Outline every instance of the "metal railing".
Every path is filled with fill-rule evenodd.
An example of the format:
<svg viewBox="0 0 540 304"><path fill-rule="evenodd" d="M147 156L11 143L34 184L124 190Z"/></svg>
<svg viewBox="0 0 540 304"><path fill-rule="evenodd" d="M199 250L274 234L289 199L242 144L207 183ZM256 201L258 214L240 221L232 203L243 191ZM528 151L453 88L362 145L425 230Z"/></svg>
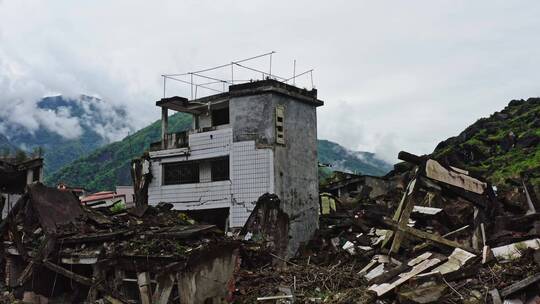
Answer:
<svg viewBox="0 0 540 304"><path fill-rule="evenodd" d="M161 75L163 79L163 97L167 97L167 80L171 80L185 84L190 86L190 100L198 99L199 88L214 93L222 93L226 91L230 85L244 83L256 80L272 79L289 84L296 85L296 79L301 76L308 76L311 84L311 88L314 89L313 78L313 69L308 70L296 75L296 60L294 60L292 77L283 77L272 73L272 55L277 52L273 51L267 53L213 67L190 72L175 74L165 74ZM263 57L268 57L269 59L267 71L251 67L243 63ZM235 67L255 73L260 74L262 78L254 78L248 80L244 79L235 79ZM230 79L222 79L210 76L207 73L211 71L221 70L222 69L230 69ZM220 85L219 87L215 85Z"/></svg>

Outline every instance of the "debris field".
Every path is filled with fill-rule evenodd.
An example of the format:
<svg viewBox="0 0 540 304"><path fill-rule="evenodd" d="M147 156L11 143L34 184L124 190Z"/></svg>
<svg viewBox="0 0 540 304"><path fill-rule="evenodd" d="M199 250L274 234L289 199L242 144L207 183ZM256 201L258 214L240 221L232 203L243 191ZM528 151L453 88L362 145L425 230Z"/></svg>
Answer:
<svg viewBox="0 0 540 304"><path fill-rule="evenodd" d="M540 203L535 189L528 184L526 175L511 193L498 191L480 177L471 176L467 171L427 158L400 151L399 158L405 162L380 181L376 196L370 194L374 189L352 193L353 202L345 202L334 196L335 206L321 208L318 230L309 243L303 244L293 258L286 257L288 231L295 222L281 208L280 198L272 194L262 195L242 230L227 234L211 224L195 222L184 213L172 209L171 203L152 206L141 204L132 209L109 207L87 208L70 192L48 188L39 183L31 184L0 225L3 241L2 270L4 278L3 302L49 303L395 303L540 303ZM518 209L512 197L525 197Z"/></svg>

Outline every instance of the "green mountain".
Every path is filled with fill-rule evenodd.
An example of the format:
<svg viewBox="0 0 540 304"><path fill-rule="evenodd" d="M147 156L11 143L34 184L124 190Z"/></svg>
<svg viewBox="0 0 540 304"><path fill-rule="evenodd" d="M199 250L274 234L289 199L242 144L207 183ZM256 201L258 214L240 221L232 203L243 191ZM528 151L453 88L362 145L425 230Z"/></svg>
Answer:
<svg viewBox="0 0 540 304"><path fill-rule="evenodd" d="M50 175L66 164L87 155L95 149L124 136L132 129L126 124L127 116L123 109L116 107L98 98L82 95L72 98L59 95L44 98L38 101L35 108L28 115L39 126L31 130L24 125L12 120L7 113L0 113L0 124L3 134L0 134L0 149L4 154L8 149L12 154L17 150L31 152L38 147L44 151L44 171ZM67 121L72 123L68 125L63 125Z"/></svg>
<svg viewBox="0 0 540 304"><path fill-rule="evenodd" d="M333 171L344 171L359 174L381 176L389 172L393 167L392 165L380 159L378 159L374 153L354 151L349 150L334 142L326 140L318 140L318 146L319 162L329 166L328 168Z"/></svg>
<svg viewBox="0 0 540 304"><path fill-rule="evenodd" d="M499 186L503 186L520 177L520 173L531 172L534 184L540 185L540 98L530 98L526 100L512 100L502 111L493 113L490 117L480 119L466 129L457 136L448 139L438 144L432 155L437 159L468 170L474 174L486 177L492 183Z"/></svg>
<svg viewBox="0 0 540 304"><path fill-rule="evenodd" d="M5 136L1 134L0 135L0 150L2 153L3 154L10 154L11 152L16 150L16 146L11 143L9 139Z"/></svg>
<svg viewBox="0 0 540 304"><path fill-rule="evenodd" d="M70 163L51 175L46 177L46 183L53 185L62 182L72 185L81 186L93 191L109 189L114 189L115 185L124 185L131 184L130 167L131 159L138 157L149 148L150 143L159 141L161 129L160 120L127 137L120 141L99 148L90 154ZM372 153L350 151L340 146L339 144L324 140L319 140L319 157L321 162L331 165L331 169L376 175L384 175L393 167L383 161L377 160ZM191 116L183 113L177 113L169 117L169 127L172 133L187 129L191 126Z"/></svg>
<svg viewBox="0 0 540 304"><path fill-rule="evenodd" d="M159 120L120 141L99 148L88 155L78 159L66 165L59 170L45 178L45 183L52 185L63 182L69 185L80 186L92 191L112 189L117 185L127 185L131 184L130 166L131 160L142 155L143 152L149 148L150 143L159 141L161 130L161 125ZM181 113L177 113L169 117L169 131L176 132L187 129L191 126L191 115Z"/></svg>

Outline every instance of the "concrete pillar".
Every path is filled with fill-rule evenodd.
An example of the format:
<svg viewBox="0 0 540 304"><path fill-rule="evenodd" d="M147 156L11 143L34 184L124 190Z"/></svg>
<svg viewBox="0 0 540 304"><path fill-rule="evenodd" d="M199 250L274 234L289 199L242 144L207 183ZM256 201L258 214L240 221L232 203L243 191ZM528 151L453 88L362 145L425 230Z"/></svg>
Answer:
<svg viewBox="0 0 540 304"><path fill-rule="evenodd" d="M27 169L26 173L27 177L26 180L26 184L28 185L32 183L34 178L34 170L32 169Z"/></svg>
<svg viewBox="0 0 540 304"><path fill-rule="evenodd" d="M161 148L163 149L167 149L167 143L168 123L168 110L166 107L162 107L162 121L161 119L162 125L161 144Z"/></svg>

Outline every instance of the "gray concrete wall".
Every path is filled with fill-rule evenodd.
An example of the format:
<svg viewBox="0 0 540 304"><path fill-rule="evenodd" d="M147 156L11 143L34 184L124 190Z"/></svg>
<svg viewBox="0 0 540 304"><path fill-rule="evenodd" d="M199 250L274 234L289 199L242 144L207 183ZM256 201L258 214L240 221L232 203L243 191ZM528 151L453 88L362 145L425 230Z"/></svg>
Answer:
<svg viewBox="0 0 540 304"><path fill-rule="evenodd" d="M274 111L277 100L271 97L275 94L265 94L263 95L257 95L237 97L231 99L229 103L230 119L230 123L233 128L233 141L235 142L251 140L255 140L259 144L274 144Z"/></svg>
<svg viewBox="0 0 540 304"><path fill-rule="evenodd" d="M308 241L318 227L318 184L316 107L303 103L284 95L272 93L231 98L230 103L231 124L233 128L233 141L254 140L259 144L266 145L272 145L274 152L274 176L275 192L281 200L283 209L289 216L291 220L289 234L290 239L288 248L287 257L291 257L296 251L301 243ZM276 105L283 105L285 109L284 131L286 144L284 146L275 144L275 109Z"/></svg>
<svg viewBox="0 0 540 304"><path fill-rule="evenodd" d="M198 116L199 120L199 128L211 127L212 126L211 117L210 113L204 113Z"/></svg>
<svg viewBox="0 0 540 304"><path fill-rule="evenodd" d="M189 271L181 273L178 277L178 288L180 291L180 304L186 304L227 303L230 296L230 286L234 284L234 273L239 263L239 255L237 250L230 252L226 248L223 252L215 253L216 257L204 261L200 261L189 265Z"/></svg>

